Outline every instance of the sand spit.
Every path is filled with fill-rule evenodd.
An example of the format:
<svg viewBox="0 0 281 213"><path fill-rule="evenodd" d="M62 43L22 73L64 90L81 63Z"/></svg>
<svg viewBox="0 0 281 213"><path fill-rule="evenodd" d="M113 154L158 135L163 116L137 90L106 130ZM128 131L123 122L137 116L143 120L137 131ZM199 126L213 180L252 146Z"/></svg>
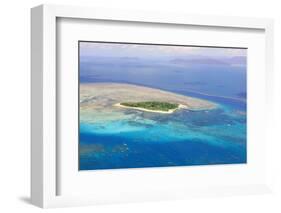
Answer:
<svg viewBox="0 0 281 213"><path fill-rule="evenodd" d="M111 108L111 110L124 110L134 107L128 107L120 105L120 103L125 102L132 102L153 101L166 102L179 104L179 107L166 112L162 111L156 111L140 108L139 109L135 108L133 109L140 110L149 112L166 113L170 114L179 109L198 110L209 110L215 108L216 104L205 100L186 96L162 90L147 87L128 84L110 83L89 83L85 84L80 84L80 110L100 110L107 109Z"/></svg>

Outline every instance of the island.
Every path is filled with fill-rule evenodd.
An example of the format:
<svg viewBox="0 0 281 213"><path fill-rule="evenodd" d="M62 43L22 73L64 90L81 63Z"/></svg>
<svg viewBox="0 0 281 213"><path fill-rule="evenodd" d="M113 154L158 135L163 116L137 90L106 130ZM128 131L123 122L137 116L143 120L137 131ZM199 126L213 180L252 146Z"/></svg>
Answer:
<svg viewBox="0 0 281 213"><path fill-rule="evenodd" d="M183 95L167 91L154 88L130 84L120 83L82 83L79 88L80 90L80 121L87 122L102 122L118 120L134 120L138 116L139 112L148 113L152 114L170 114L182 110L195 111L217 109L217 104L206 100Z"/></svg>
<svg viewBox="0 0 281 213"><path fill-rule="evenodd" d="M187 108L187 107L181 104L165 102L153 101L147 101L143 102L130 102L118 103L114 105L116 106L133 109L150 112L165 113L172 113L178 109L183 108Z"/></svg>

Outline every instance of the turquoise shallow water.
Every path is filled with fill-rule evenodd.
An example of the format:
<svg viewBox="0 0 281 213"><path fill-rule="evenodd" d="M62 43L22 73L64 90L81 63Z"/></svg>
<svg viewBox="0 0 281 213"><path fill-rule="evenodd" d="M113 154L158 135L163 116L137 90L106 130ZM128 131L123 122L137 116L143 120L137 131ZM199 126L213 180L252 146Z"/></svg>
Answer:
<svg viewBox="0 0 281 213"><path fill-rule="evenodd" d="M195 111L181 110L170 115L145 112L137 112L136 119L111 121L92 123L80 123L80 170L105 169L146 167L177 166L221 164L246 163L246 118L244 114L239 113L235 107L220 105L216 110L200 111ZM128 113L136 114L135 110L128 110Z"/></svg>

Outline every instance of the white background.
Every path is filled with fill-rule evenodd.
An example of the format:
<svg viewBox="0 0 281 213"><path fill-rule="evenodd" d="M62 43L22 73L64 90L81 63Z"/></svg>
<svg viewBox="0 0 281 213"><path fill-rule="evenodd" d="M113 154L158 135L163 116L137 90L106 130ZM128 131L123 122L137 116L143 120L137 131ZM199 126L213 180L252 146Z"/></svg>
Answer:
<svg viewBox="0 0 281 213"><path fill-rule="evenodd" d="M10 0L1 3L0 16L1 27L0 40L1 44L0 48L1 74L0 82L1 100L0 108L1 128L0 166L1 170L0 183L0 212L37 212L41 210L29 204L29 197L30 159L29 155L30 143L30 114L29 110L30 104L30 55L30 13L29 8L42 3L77 4L74 0L41 1L33 0ZM150 10L166 12L182 12L194 14L207 14L260 17L268 17L275 18L275 93L275 138L272 142L271 168L274 172L274 194L268 195L194 199L179 201L114 205L73 208L66 211L75 212L79 211L88 212L189 212L236 212L281 212L281 153L281 137L277 134L280 130L278 124L281 119L281 73L281 61L279 60L281 53L281 15L280 10L281 6L278 0L262 0L258 1L234 0L230 1L220 0L205 1L201 0L192 1L184 0L165 1L161 0L117 0L100 0L80 0L78 5L87 6L96 6L129 9ZM46 211L60 212L64 209L55 209Z"/></svg>

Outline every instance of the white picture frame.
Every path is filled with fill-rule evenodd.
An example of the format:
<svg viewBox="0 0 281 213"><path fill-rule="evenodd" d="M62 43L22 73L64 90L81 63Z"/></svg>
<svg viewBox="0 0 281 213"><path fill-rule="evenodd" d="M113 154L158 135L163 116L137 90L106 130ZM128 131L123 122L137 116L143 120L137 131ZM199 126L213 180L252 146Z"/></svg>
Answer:
<svg viewBox="0 0 281 213"><path fill-rule="evenodd" d="M57 89L59 82L56 75L57 65L57 44L56 40L57 32L57 22L58 18L72 19L103 20L114 20L128 22L136 22L151 23L165 25L190 25L206 27L214 27L232 29L252 29L263 30L265 35L265 71L266 79L264 79L265 86L266 101L265 105L267 113L263 126L266 130L265 140L263 145L267 146L270 142L271 121L273 81L273 21L269 19L206 16L181 14L171 14L136 11L128 11L67 6L42 5L31 9L31 58L32 56L31 71L32 84L31 93L32 100L31 107L31 128L32 132L31 137L31 200L33 204L43 208L82 205L88 205L100 203L126 202L133 201L175 199L189 197L222 195L245 194L261 193L270 191L270 184L267 178L254 184L246 184L210 187L202 187L196 186L190 190L176 188L172 188L153 191L145 190L141 193L127 193L122 196L112 192L113 196L104 192L102 196L78 195L80 196L67 195L58 195L58 180L59 168L57 165L58 156L56 140L57 142ZM264 168L261 172L266 173ZM265 176L270 175L268 171ZM265 153L261 154L265 157ZM266 168L270 168L266 164Z"/></svg>

